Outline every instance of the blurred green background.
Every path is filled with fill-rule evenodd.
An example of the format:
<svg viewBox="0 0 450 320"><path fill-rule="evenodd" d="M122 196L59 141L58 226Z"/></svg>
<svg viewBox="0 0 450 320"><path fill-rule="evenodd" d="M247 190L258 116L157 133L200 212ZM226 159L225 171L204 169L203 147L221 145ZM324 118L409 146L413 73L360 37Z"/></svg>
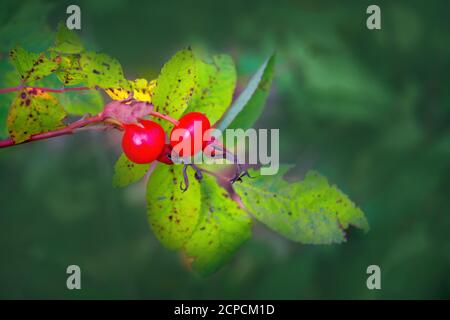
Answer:
<svg viewBox="0 0 450 320"><path fill-rule="evenodd" d="M300 178L308 169L317 169L350 196L365 211L372 229L367 235L351 230L346 244L329 246L305 246L288 241L255 222L253 239L247 242L229 264L212 277L200 278L185 268L179 255L163 248L151 232L146 220L144 185L139 184L120 190L111 188L113 165L120 151L116 134L86 133L0 150L0 298L139 298L307 299L312 298L362 299L399 298L450 298L450 71L450 6L447 1L376 1L382 12L382 31L369 31L366 27L366 9L373 1L169 1L104 1L19 1L2 1L0 5L0 57L4 63L9 49L17 43L34 50L47 48L58 21L65 20L67 5L78 3L82 11L82 37L97 49L119 59L128 77L154 77L164 62L177 50L189 44L213 53L230 53L237 60L240 87L274 49L278 52L277 70L271 95L258 127L281 129L281 160L297 164L296 173ZM82 291L66 290L66 267L71 264L80 265L82 272ZM369 291L366 287L366 267L372 264L380 265L382 272L382 290ZM0 104L0 113L5 113L8 106Z"/></svg>

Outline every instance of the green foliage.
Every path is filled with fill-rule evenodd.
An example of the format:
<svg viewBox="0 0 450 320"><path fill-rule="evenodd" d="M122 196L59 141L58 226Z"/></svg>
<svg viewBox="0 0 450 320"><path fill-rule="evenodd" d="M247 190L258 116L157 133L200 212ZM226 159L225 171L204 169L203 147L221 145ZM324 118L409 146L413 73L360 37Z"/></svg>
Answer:
<svg viewBox="0 0 450 320"><path fill-rule="evenodd" d="M124 187L141 179L146 173L149 169L150 165L148 164L137 164L132 162L122 153L116 163L114 167L113 185L116 187Z"/></svg>
<svg viewBox="0 0 450 320"><path fill-rule="evenodd" d="M201 209L200 218L194 232L185 245L185 252L187 256L193 259L192 266L193 270L202 275L209 275L225 264L240 246L244 242L251 237L251 220L247 213L239 207L235 201L231 200L225 190L219 186L215 180L209 176L205 176L201 183Z"/></svg>
<svg viewBox="0 0 450 320"><path fill-rule="evenodd" d="M148 219L153 231L160 242L168 248L173 249L180 249L192 235L199 220L201 208L201 201L200 186L193 175L189 174L190 186L186 192L181 192L180 187L180 183L183 179L181 170L182 166L170 166L159 164L149 180L147 188L147 199Z"/></svg>
<svg viewBox="0 0 450 320"><path fill-rule="evenodd" d="M278 176L258 176L254 179L245 181L245 183L236 183L234 187L246 208L259 220L275 231L292 240L307 244L323 244L340 243L346 240L344 230L351 225L368 231L368 223L362 211L351 202L347 196L335 186L330 186L325 178L316 172L308 172L304 180L299 182L289 183L281 178L287 170L282 170ZM249 173L256 176L256 170Z"/></svg>
<svg viewBox="0 0 450 320"><path fill-rule="evenodd" d="M205 113L212 124L220 119L230 104L231 103L236 83L236 69L232 58L227 55L217 55L212 57L212 62L208 63L201 60L197 60L198 82L188 108L186 112L195 111Z"/></svg>
<svg viewBox="0 0 450 320"><path fill-rule="evenodd" d="M52 50L58 53L69 54L77 54L81 53L84 49L81 40L76 33L68 29L64 23L60 23L58 26L58 30L56 34L55 40L55 44Z"/></svg>
<svg viewBox="0 0 450 320"><path fill-rule="evenodd" d="M75 55L71 56L62 55L57 57L60 61L59 67L56 73L57 77L63 84L67 86L76 85L80 84L86 81L86 75L81 66L80 61L80 57Z"/></svg>
<svg viewBox="0 0 450 320"><path fill-rule="evenodd" d="M44 93L34 90L22 90L17 96L13 102L9 112L7 121L9 134L15 143L19 143L25 141L32 135L38 133L45 132L59 128L63 126L62 121L66 115L64 109L54 97L46 93Z"/></svg>
<svg viewBox="0 0 450 320"><path fill-rule="evenodd" d="M155 234L161 243L171 249L182 249L188 258L193 260L192 267L198 274L207 275L212 273L225 264L242 243L251 236L251 220L247 213L239 207L237 203L231 199L225 189L221 188L212 177L204 176L200 183L195 180L193 175L189 174L190 182L189 189L183 193L180 189L180 181L182 181L181 166L173 166L159 165L150 178L147 190L147 197L148 219Z"/></svg>
<svg viewBox="0 0 450 320"><path fill-rule="evenodd" d="M246 129L252 126L261 114L264 104L269 92L273 76L275 59L275 55L273 55L265 61L253 76L246 87L232 105L218 124L217 128L223 131L227 128L239 128Z"/></svg>
<svg viewBox="0 0 450 320"><path fill-rule="evenodd" d="M73 115L77 115L96 114L103 110L103 100L101 94L97 91L93 90L85 91L71 91L65 92L58 94L59 101L63 105L66 112Z"/></svg>
<svg viewBox="0 0 450 320"><path fill-rule="evenodd" d="M7 124L7 118L9 107L17 94L16 92L12 92L8 93L0 94L0 138L4 138L8 135ZM13 87L17 82L17 76L16 72L9 62L5 59L0 61L0 88Z"/></svg>
<svg viewBox="0 0 450 320"><path fill-rule="evenodd" d="M188 48L177 53L164 65L158 78L157 83L152 100L156 111L170 116L177 119L184 113L187 108L196 87L198 80L198 71L196 65L196 61L192 50ZM159 119L154 119L161 124L166 132L172 125L166 121Z"/></svg>
<svg viewBox="0 0 450 320"><path fill-rule="evenodd" d="M7 126L7 122L8 108L0 108L0 138L4 138L7 137L8 133ZM8 105L10 104L12 99L14 99L14 93L10 93L6 94L1 94L0 97L0 104L3 105Z"/></svg>
<svg viewBox="0 0 450 320"><path fill-rule="evenodd" d="M12 64L14 65L19 75L22 82L26 82L31 81L38 80L53 73L58 67L58 63L53 60L48 58L44 53L38 54L28 51L19 46L17 46L10 51L10 56Z"/></svg>
<svg viewBox="0 0 450 320"><path fill-rule="evenodd" d="M221 2L218 12L210 1L201 0L194 6L181 2L116 0L112 1L84 1L82 9L89 13L89 35L100 47L108 48L132 74L154 76L159 70L158 62L178 43L194 42L210 51L227 48L237 57L239 76L251 75L262 59L261 53L277 48L277 79L270 111L262 115L265 126L281 128L281 158L294 162L303 169L312 165L361 203L373 230L368 237L353 229L349 243L338 246L304 246L282 239L255 226L257 238L247 242L233 264L208 279L199 279L186 271L179 261L179 257L156 243L142 219L143 207L138 188L111 191L109 175L96 165L105 154L87 134L79 135L64 148L47 148L45 142L8 150L0 150L1 230L2 241L0 281L0 297L6 299L73 299L75 295L87 299L383 299L449 299L450 242L448 235L450 228L450 174L448 160L450 145L450 118L449 61L450 52L448 2L441 0L430 2L419 0L381 2L383 30L370 32L364 26L366 4L352 1L283 1L276 4L272 1L233 1ZM43 52L51 41L46 23L60 18L66 7L63 2L2 0L0 44L4 62L10 49L19 41L28 51ZM84 286L93 290L70 291L65 288L63 268L74 259L82 263ZM364 266L380 262L385 285L382 290L367 290ZM5 111L15 96L14 92L8 103L1 103L0 112ZM166 27L147 28L149 18L153 25ZM0 87L17 85L16 77L14 82ZM102 230L101 237L91 230Z"/></svg>
<svg viewBox="0 0 450 320"><path fill-rule="evenodd" d="M156 81L149 82L145 79L127 80L118 61L102 53L86 52L78 35L60 24L53 47L43 53L37 54L18 47L11 51L11 60L24 85L30 85L55 87L61 82L65 85L78 85L104 90L114 100L125 100L132 92L135 99L152 103L156 111L177 119L185 113L195 111L205 113L213 124L218 122L218 129L251 127L260 116L269 93L274 72L275 56L269 57L256 72L238 98L230 107L236 83L236 70L232 57L225 55L217 55L205 60L200 59L190 48L179 51L163 67ZM140 165L130 162L123 153L115 164L113 184L117 187L124 187L139 180L151 169L146 196L149 223L159 241L167 248L182 251L192 263L192 267L198 274L209 275L222 266L251 234L251 218L212 177L206 176L199 183L189 171L190 186L186 192L180 191L180 183L183 179L182 166L152 165ZM290 184L280 177L259 177L234 186L247 210L272 229L295 241L312 244L342 243L345 239L344 230L351 225L364 229L369 228L364 215L336 186L330 186L325 178L311 171L303 181ZM121 121L132 113L129 123L148 115L151 107L149 103L133 104L136 110L122 109L128 106L119 101L113 101L103 108L102 98L98 90L66 92L52 94L36 89L23 89L14 100L8 115L8 131L15 143L26 141L31 135L60 128L66 113L81 115L103 111L103 115ZM156 119L168 133L172 125L166 121Z"/></svg>
<svg viewBox="0 0 450 320"><path fill-rule="evenodd" d="M116 59L112 58L105 54L93 52L84 52L80 58L80 65L86 78L86 83L88 86L93 88L97 86L104 89L109 88L123 88L130 91L130 87L128 82L124 77L121 65Z"/></svg>

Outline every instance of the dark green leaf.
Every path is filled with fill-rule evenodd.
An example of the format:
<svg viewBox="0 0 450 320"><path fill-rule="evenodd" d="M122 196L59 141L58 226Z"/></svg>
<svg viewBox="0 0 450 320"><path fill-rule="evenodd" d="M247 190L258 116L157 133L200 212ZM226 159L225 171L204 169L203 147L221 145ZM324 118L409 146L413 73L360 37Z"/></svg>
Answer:
<svg viewBox="0 0 450 320"><path fill-rule="evenodd" d="M67 54L76 54L82 52L84 49L81 41L77 34L73 31L68 29L64 23L60 23L58 26L58 30L55 39L55 46L50 49L56 52Z"/></svg>
<svg viewBox="0 0 450 320"><path fill-rule="evenodd" d="M245 129L250 128L259 117L262 112L263 107L269 92L273 75L275 59L275 55L273 55L268 59L267 59L250 80L246 88L241 93L228 110L218 124L217 128L223 131L228 128L240 128Z"/></svg>

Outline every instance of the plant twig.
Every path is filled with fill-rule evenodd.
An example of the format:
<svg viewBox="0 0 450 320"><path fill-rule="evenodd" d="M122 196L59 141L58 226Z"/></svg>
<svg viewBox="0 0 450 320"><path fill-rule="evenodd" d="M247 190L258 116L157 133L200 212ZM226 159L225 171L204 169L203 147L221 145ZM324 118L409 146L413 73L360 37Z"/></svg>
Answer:
<svg viewBox="0 0 450 320"><path fill-rule="evenodd" d="M3 148L34 141L42 140L60 136L64 135L73 134L75 130L89 125L104 122L105 118L101 115L97 115L95 116L81 119L70 124L65 127L58 129L54 130L33 135L27 140L20 143L16 143L10 138L4 140L0 140L0 148Z"/></svg>
<svg viewBox="0 0 450 320"><path fill-rule="evenodd" d="M179 124L179 121L167 115L165 115L155 111L151 111L149 114L149 115L157 117L165 120L170 122L176 126Z"/></svg>
<svg viewBox="0 0 450 320"><path fill-rule="evenodd" d="M31 87L19 85L15 87L4 88L0 88L0 94L18 91L20 91L24 89L33 90L39 90L44 92L63 93L61 92L76 91L89 90L93 88L85 87L65 87L57 89L56 88L38 87Z"/></svg>

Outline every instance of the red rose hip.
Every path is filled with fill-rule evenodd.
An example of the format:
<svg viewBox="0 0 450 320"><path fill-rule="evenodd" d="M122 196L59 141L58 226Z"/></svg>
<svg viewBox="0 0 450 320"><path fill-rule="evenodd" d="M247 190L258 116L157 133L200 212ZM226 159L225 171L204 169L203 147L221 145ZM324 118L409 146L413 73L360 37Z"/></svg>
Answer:
<svg viewBox="0 0 450 320"><path fill-rule="evenodd" d="M130 161L141 164L149 163L157 159L164 147L165 143L165 135L164 131L160 125L150 120L141 120L139 124L124 124L125 132L122 139L122 147L123 151Z"/></svg>
<svg viewBox="0 0 450 320"><path fill-rule="evenodd" d="M191 156L204 149L207 145L209 141L203 141L203 137L205 132L211 127L209 120L204 114L197 112L191 112L186 114L179 119L179 124L173 128L170 137L170 143L174 148L177 144L179 148L183 147L179 153L180 156ZM185 129L181 131L176 131L180 129ZM196 139L199 142L195 143ZM196 125L198 129L196 131Z"/></svg>
<svg viewBox="0 0 450 320"><path fill-rule="evenodd" d="M161 153L158 157L157 160L162 163L164 163L168 165L173 165L173 162L171 157L172 147L170 144L165 144L165 145Z"/></svg>

